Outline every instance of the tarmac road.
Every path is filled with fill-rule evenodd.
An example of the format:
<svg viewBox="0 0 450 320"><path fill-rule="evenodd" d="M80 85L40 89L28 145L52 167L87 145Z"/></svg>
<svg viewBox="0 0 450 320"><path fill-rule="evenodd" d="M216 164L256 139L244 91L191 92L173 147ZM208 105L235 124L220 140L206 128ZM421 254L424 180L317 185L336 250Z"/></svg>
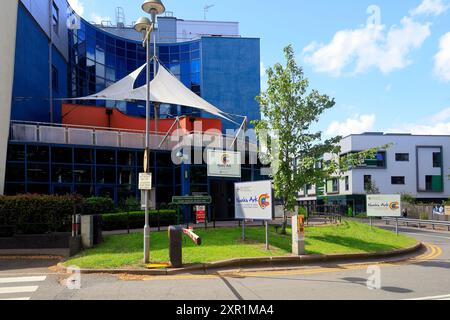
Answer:
<svg viewBox="0 0 450 320"><path fill-rule="evenodd" d="M112 300L217 300L329 300L390 300L413 299L435 300L450 299L450 233L420 230L409 228L400 228L401 232L406 233L427 244L427 251L406 261L381 264L368 263L362 264L309 266L290 270L243 270L229 274L193 275L186 275L162 277L129 277L125 278L107 275L81 275L81 290L70 290L63 282L65 276L51 272L48 267L56 264L56 260L0 260L0 299L67 300ZM371 272L379 270L381 276L372 278L368 271L369 266ZM370 276L370 287L367 284Z"/></svg>

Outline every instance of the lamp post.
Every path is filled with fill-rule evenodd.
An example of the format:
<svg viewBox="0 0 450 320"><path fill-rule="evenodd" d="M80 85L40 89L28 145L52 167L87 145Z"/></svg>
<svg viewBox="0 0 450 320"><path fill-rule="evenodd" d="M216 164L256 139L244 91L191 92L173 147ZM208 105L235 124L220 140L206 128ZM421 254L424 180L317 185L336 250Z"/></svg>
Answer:
<svg viewBox="0 0 450 320"><path fill-rule="evenodd" d="M146 48L146 58L147 62L146 73L147 90L146 95L146 122L145 145L144 172L148 174L149 168L149 144L150 138L149 134L150 130L150 62L150 55L151 33L155 30L156 16L165 12L165 8L160 0L148 0L143 3L142 8L145 12L151 15L151 22L147 17L142 17L138 19L134 26L135 30L143 35L143 44ZM144 232L144 263L149 263L150 259L150 232L149 205L148 200L149 190L144 190L145 221ZM157 116L155 112L155 120ZM155 50L154 54L156 54ZM156 70L154 70L155 74Z"/></svg>

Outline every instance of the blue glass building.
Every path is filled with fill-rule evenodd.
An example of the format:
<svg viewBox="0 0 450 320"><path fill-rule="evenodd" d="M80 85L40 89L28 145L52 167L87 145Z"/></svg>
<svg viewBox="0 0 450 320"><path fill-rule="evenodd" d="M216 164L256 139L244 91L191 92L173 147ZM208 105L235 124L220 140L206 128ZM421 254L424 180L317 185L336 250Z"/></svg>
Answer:
<svg viewBox="0 0 450 320"><path fill-rule="evenodd" d="M260 60L259 56L260 48L259 39L214 37L206 36L194 41L170 44L157 44L157 54L162 64L172 72L188 88L222 110L227 113L247 116L252 121L260 118L259 107L255 99L260 91ZM80 29L69 31L69 57L70 87L69 92L71 97L80 97L94 94L126 76L145 63L146 55L145 49L140 42L120 38L81 20ZM142 105L122 102L88 101L87 104L96 104L111 107L116 107L129 115L145 117L145 109ZM204 117L211 117L207 114L200 113L178 106L162 106L161 117L172 117L176 115L186 114ZM137 85L145 85L145 71L137 80ZM236 125L231 123L223 123L225 129L236 129ZM150 71L153 78L153 64Z"/></svg>
<svg viewBox="0 0 450 320"><path fill-rule="evenodd" d="M124 77L145 63L145 50L139 41L118 36L81 19L75 29L67 27L67 2L63 0L52 0L52 10L48 13L48 3L23 1L18 2L18 14L15 47L15 63L11 107L11 131L5 167L4 193L10 195L21 193L63 194L76 192L84 196L109 196L119 203L129 197L141 197L137 187L137 177L142 167L143 149L50 142L42 140L43 131L42 126L47 123L62 123L61 99L81 97L98 92ZM260 93L260 39L232 36L207 36L203 35L188 41L162 41L156 46L159 60L190 89L226 113L248 116L249 120L260 119L259 107L254 98ZM243 165L241 179L215 179L207 176L207 165L173 165L170 151L156 150L151 153L151 169L157 194L157 203L170 203L172 195L183 195L201 192L214 195L216 207L224 207L225 218L234 181L261 180L260 165ZM111 107L115 107L131 116L144 117L145 108L137 103L96 101L84 101L85 104ZM202 117L212 117L189 108L168 105L161 107L161 117L171 117L184 114ZM22 137L16 140L14 124L21 122ZM223 122L223 129L237 129L236 124ZM142 74L135 85L143 85L145 80Z"/></svg>

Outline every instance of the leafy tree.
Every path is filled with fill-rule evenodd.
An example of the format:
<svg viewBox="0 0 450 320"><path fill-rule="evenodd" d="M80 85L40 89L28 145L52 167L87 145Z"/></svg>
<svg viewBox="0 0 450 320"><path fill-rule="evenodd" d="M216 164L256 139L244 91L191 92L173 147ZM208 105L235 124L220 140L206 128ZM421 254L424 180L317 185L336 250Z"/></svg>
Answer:
<svg viewBox="0 0 450 320"><path fill-rule="evenodd" d="M402 195L401 193L401 199L402 203L413 204L415 204L417 200L411 195L407 193L403 193Z"/></svg>
<svg viewBox="0 0 450 320"><path fill-rule="evenodd" d="M375 148L343 157L339 157L340 149L339 143L343 137L334 137L323 141L321 132L313 130L312 126L319 121L320 116L335 105L335 100L326 95L321 94L316 90L309 90L309 81L305 76L302 68L297 65L292 45L284 49L286 61L285 67L278 63L272 68L267 69L268 83L268 89L255 99L260 103L263 120L252 121L259 140L264 145L260 150L260 158L267 163L272 163L272 176L274 184L275 197L284 201L284 214L283 233L286 233L288 212L294 212L297 203L298 193L307 184L320 184L332 176L345 171L367 159L372 158L379 149ZM330 160L322 161L325 154L333 155Z"/></svg>
<svg viewBox="0 0 450 320"><path fill-rule="evenodd" d="M378 187L375 183L375 182L372 181L366 185L365 188L366 193L370 195L371 194L373 195L380 194L380 191Z"/></svg>

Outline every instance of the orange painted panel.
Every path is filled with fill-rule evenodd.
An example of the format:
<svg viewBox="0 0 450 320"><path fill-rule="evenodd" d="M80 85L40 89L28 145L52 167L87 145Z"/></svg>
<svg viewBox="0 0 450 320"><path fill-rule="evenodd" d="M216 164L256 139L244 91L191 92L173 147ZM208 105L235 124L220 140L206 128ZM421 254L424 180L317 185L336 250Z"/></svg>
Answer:
<svg viewBox="0 0 450 320"><path fill-rule="evenodd" d="M77 125L93 127L98 127L145 131L145 119L127 115L116 109L108 109L104 107L90 106L71 104L62 104L62 123L68 125ZM221 120L217 119L201 118L182 118L180 122L181 128L190 132L195 130L202 132L213 129L221 131L222 127ZM158 131L166 134L174 123L174 119L160 119L158 122ZM154 132L156 127L153 119L150 123L150 130Z"/></svg>

